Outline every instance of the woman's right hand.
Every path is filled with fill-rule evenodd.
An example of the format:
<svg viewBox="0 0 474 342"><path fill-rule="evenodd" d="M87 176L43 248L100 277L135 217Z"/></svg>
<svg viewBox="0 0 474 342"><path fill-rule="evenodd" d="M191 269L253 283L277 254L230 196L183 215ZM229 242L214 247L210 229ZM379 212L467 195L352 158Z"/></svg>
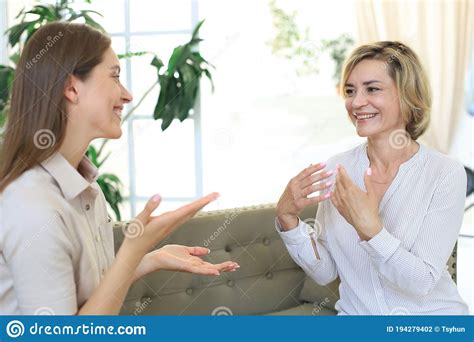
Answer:
<svg viewBox="0 0 474 342"><path fill-rule="evenodd" d="M205 206L219 197L219 193L212 193L208 195L181 207L173 211L166 212L157 216L151 216L152 212L160 205L161 198L158 194L149 200L144 209L136 218L130 221L124 231L125 237L124 244L133 249L139 255L143 256L151 250L161 241L170 234L178 227L194 216L200 210Z"/></svg>
<svg viewBox="0 0 474 342"><path fill-rule="evenodd" d="M282 228L286 231L296 228L298 224L298 217L305 207L315 204L330 198L331 192L321 195L309 198L307 197L315 192L329 188L333 182L320 182L333 174L333 170L318 172L324 169L326 163L319 163L308 167L291 179L279 200L277 206L277 218Z"/></svg>

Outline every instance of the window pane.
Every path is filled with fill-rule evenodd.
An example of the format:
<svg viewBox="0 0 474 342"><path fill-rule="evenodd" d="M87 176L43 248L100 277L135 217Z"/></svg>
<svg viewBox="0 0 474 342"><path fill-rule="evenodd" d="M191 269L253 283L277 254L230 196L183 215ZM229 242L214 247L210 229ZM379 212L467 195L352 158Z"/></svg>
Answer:
<svg viewBox="0 0 474 342"><path fill-rule="evenodd" d="M333 77L334 63L329 56L322 56L319 65L319 73L298 75L295 69L294 60L288 60L274 55L268 43L274 36L271 13L267 2L244 1L224 2L201 0L199 11L201 17L207 19L202 28L201 36L204 40L200 46L202 55L217 67L213 72L216 89L214 93L210 92L208 82L202 81L202 127L204 162L204 192L217 190L223 194L219 200L223 208L277 201L288 181L303 168L310 164L325 160L337 152L348 149L361 141L357 136L345 110L343 101L336 93L336 83ZM333 39L347 32L352 32L353 12L340 11L341 2L330 5L312 1L284 2L277 1L290 13L294 10L298 12L297 23L302 31L308 26L313 34L315 46L324 38ZM245 16L245 26L240 20Z"/></svg>
<svg viewBox="0 0 474 342"><path fill-rule="evenodd" d="M189 119L181 123L176 119L165 132L161 131L161 120L156 121L152 120L134 120L136 180L136 190L137 196L151 196L156 193L158 193L165 197L195 197L195 191L194 138L194 124L193 120Z"/></svg>
<svg viewBox="0 0 474 342"><path fill-rule="evenodd" d="M189 30L191 27L191 0L175 0L171 1L163 0L130 0L130 24L132 32L151 31Z"/></svg>
<svg viewBox="0 0 474 342"><path fill-rule="evenodd" d="M125 28L124 4L124 0L97 0L92 2L92 8L96 11L100 13L104 17L94 17L105 29L109 33L124 32Z"/></svg>

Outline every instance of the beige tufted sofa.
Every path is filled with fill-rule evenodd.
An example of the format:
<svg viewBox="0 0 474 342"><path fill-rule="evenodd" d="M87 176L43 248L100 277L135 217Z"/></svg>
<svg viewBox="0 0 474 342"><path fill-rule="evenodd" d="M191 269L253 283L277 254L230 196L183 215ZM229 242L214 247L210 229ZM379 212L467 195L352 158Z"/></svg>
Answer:
<svg viewBox="0 0 474 342"><path fill-rule="evenodd" d="M204 258L215 263L230 260L238 261L241 266L237 271L214 276L202 276L176 272L163 271L148 275L134 284L127 295L121 314L126 315L259 315L263 314L278 315L333 315L337 313L334 306L339 297L337 280L327 286L320 286L306 276L302 269L294 263L274 228L275 205L262 205L258 206L201 213L181 227L161 244L178 244L209 247L212 253ZM116 223L114 227L115 247L117 251L123 239L122 224ZM452 276L456 281L456 248L448 264ZM301 216L302 219L314 218L317 206L306 209Z"/></svg>

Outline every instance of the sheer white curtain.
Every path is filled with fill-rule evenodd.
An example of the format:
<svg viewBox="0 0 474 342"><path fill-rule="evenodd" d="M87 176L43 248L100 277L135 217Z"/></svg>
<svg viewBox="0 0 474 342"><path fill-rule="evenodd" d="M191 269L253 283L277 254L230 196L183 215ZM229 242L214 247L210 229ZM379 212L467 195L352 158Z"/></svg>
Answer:
<svg viewBox="0 0 474 342"><path fill-rule="evenodd" d="M356 0L357 30L356 40L359 45L379 40L398 40L407 44L416 51L427 70L430 80L433 92L432 120L429 128L422 138L425 143L447 154L452 144L461 119L467 113L464 104L464 83L468 67L468 62L474 39L474 0Z"/></svg>

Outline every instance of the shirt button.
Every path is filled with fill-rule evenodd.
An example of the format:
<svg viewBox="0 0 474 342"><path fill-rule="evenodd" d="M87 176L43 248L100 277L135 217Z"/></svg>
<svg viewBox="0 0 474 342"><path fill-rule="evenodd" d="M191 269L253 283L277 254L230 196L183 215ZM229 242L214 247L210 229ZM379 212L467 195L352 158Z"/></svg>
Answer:
<svg viewBox="0 0 474 342"><path fill-rule="evenodd" d="M98 235L96 235L96 241L99 242L100 242L100 236Z"/></svg>
<svg viewBox="0 0 474 342"><path fill-rule="evenodd" d="M102 276L106 275L105 274L105 269L103 268L102 267L101 272Z"/></svg>
<svg viewBox="0 0 474 342"><path fill-rule="evenodd" d="M90 208L90 205L88 204L86 204L85 209L87 212Z"/></svg>

